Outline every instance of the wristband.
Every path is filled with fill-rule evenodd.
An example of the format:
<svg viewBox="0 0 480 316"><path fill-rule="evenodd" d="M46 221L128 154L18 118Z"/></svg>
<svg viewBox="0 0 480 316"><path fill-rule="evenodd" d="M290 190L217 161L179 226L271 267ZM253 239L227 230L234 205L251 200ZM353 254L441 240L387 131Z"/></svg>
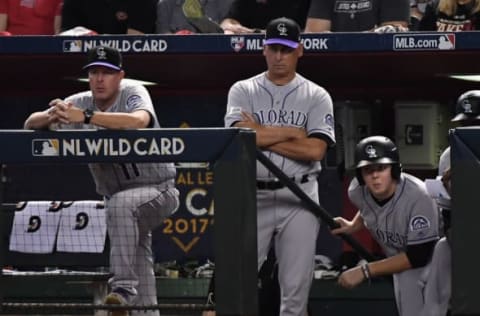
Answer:
<svg viewBox="0 0 480 316"><path fill-rule="evenodd" d="M361 267L363 274L365 278L365 279L369 280L371 279L371 275L368 265L368 263L365 263L361 265Z"/></svg>

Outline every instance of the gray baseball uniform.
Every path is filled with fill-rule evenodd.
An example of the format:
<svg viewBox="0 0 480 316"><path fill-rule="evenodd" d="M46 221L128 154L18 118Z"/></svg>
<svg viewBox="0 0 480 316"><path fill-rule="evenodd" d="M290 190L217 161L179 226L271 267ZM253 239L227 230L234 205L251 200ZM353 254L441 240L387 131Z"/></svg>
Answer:
<svg viewBox="0 0 480 316"><path fill-rule="evenodd" d="M423 287L424 303L424 307L420 316L442 316L447 315L451 294L451 250L447 237L443 237L435 246L431 262L423 275L421 280ZM442 154L439 161L438 174L440 176L444 174L446 170L450 168L450 146ZM441 207L450 208L450 200L443 199L437 204Z"/></svg>
<svg viewBox="0 0 480 316"><path fill-rule="evenodd" d="M411 175L402 172L393 197L385 205L379 205L373 198L366 186L360 186L356 178L351 181L348 191L349 197L353 204L357 206L366 226L372 235L382 247L386 256L390 257L406 251L408 245L415 245L437 240L439 232L438 226L439 222L437 207L428 194L422 181ZM423 306L423 298L420 285L418 281L425 267L408 270L394 274L394 289L397 306L400 316L418 315Z"/></svg>
<svg viewBox="0 0 480 316"><path fill-rule="evenodd" d="M448 241L446 237L444 237L439 240L435 246L431 262L428 267L428 272L422 280L424 283L423 295L424 299L424 305L420 316L443 316L447 315L451 294L451 249Z"/></svg>
<svg viewBox="0 0 480 316"><path fill-rule="evenodd" d="M279 265L279 279L281 290L281 308L280 315L305 315L314 267L314 258L320 222L286 187L276 190L257 190L258 269L265 260L274 238L275 251ZM298 74L291 82L283 86L277 86L267 79L266 72L245 80L235 83L229 92L225 122L225 126L229 127L242 120L241 112L247 112L253 114L257 122L262 125L296 127L304 129L310 137L320 137L330 145L335 142L332 100L327 91ZM293 178L310 198L318 202L318 184L315 178L321 169L320 161L296 161L270 151L265 151L266 155L289 176ZM261 164L257 162L257 180L266 181L275 181L274 176Z"/></svg>
<svg viewBox="0 0 480 316"><path fill-rule="evenodd" d="M110 254L110 268L114 276L108 281L112 289L123 288L131 294L133 298L131 303L139 305L149 305L157 303L156 289L153 266L153 257L151 249L151 230L162 223L179 205L178 197L179 193L174 187L174 180L176 171L173 163L94 163L89 166L97 188L97 192L105 197L107 212L107 224L111 247ZM152 102L147 90L143 86L129 83L122 82L118 96L114 103L106 112L116 112L129 113L139 110L144 110L150 113L152 121L151 127L159 127L159 123L154 110ZM86 91L69 96L65 101L73 103L77 107L84 109L88 108L99 111L95 106L91 91ZM59 125L60 129L100 128L93 125L80 124ZM139 315L159 315L158 311L138 312Z"/></svg>

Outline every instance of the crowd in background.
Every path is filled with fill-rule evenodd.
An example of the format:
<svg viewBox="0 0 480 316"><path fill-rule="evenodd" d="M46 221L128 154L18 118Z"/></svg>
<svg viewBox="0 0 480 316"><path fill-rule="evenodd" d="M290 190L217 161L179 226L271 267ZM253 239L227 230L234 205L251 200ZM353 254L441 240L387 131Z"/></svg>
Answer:
<svg viewBox="0 0 480 316"><path fill-rule="evenodd" d="M284 16L295 20L305 32L367 32L440 31L467 31L480 29L480 0L357 0L348 2L337 0L118 0L114 1L104 0L0 0L0 35L49 35L60 34L75 35L98 34L177 34L210 33L241 34L263 32L268 21L274 18Z"/></svg>

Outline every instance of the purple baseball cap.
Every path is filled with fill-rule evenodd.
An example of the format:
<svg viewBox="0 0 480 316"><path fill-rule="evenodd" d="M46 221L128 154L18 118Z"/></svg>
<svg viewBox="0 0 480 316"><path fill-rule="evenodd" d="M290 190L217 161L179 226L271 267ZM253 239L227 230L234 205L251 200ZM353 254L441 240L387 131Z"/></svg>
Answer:
<svg viewBox="0 0 480 316"><path fill-rule="evenodd" d="M293 20L285 17L281 17L273 20L269 22L266 28L266 34L264 44L267 45L274 44L278 44L286 46L293 48L298 48L300 41L300 28L297 23Z"/></svg>

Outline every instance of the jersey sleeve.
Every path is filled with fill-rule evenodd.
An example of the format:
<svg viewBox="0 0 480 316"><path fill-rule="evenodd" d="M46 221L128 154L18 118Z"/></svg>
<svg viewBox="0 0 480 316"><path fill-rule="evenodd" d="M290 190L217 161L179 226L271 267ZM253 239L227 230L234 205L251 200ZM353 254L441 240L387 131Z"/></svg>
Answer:
<svg viewBox="0 0 480 316"><path fill-rule="evenodd" d="M425 190L421 195L412 206L412 207L408 221L407 244L412 245L419 244L438 239L439 235L439 212L435 203L428 195Z"/></svg>
<svg viewBox="0 0 480 316"><path fill-rule="evenodd" d="M140 85L129 85L125 90L125 100L124 98L125 106L125 112L130 113L140 110L145 110L154 115L154 109L152 101L150 96L147 90L144 86Z"/></svg>
<svg viewBox="0 0 480 316"><path fill-rule="evenodd" d="M248 104L249 97L244 82L236 82L230 89L228 95L227 107L226 112L224 119L225 127L231 127L237 122L243 120L242 116L242 112L246 112L251 113L253 109Z"/></svg>
<svg viewBox="0 0 480 316"><path fill-rule="evenodd" d="M331 146L335 143L335 136L334 127L335 123L334 121L333 104L332 100L328 92L324 89L320 87L316 86L317 88L313 95L313 102L310 114L308 120L306 128L309 136L313 136L316 134L320 134L324 136L328 139L328 145Z"/></svg>
<svg viewBox="0 0 480 316"><path fill-rule="evenodd" d="M312 1L310 7L308 14L308 18L314 18L319 19L332 20L333 17L332 17L334 10L332 1L328 0L323 0L325 1Z"/></svg>
<svg viewBox="0 0 480 316"><path fill-rule="evenodd" d="M173 15L173 7L171 2L164 0L160 0L157 5L156 10L157 14L156 23L156 33L159 34L173 33L170 27L170 19Z"/></svg>

